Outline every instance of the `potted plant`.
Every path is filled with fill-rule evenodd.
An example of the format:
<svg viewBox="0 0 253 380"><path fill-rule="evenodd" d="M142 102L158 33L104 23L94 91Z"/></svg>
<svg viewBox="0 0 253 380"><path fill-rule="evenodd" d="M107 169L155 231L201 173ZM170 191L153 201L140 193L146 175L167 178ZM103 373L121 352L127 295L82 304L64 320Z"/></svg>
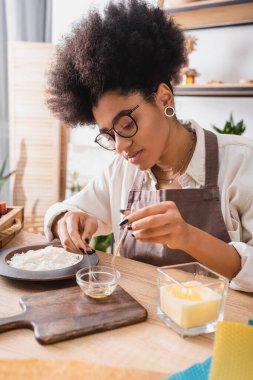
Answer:
<svg viewBox="0 0 253 380"><path fill-rule="evenodd" d="M227 121L226 122L223 128L224 129L221 129L212 124L212 126L215 131L222 134L228 134L241 135L245 132L246 128L243 119L237 123L235 124L232 113L231 112L229 120Z"/></svg>
<svg viewBox="0 0 253 380"><path fill-rule="evenodd" d="M6 244L22 229L23 225L24 215L24 211L23 207L18 206L14 206L8 207L5 201L0 199L0 249ZM6 158L0 168L0 196L1 194L1 190L4 185L11 175L15 173L15 170L5 175L6 164L8 163Z"/></svg>
<svg viewBox="0 0 253 380"><path fill-rule="evenodd" d="M108 249L111 247L112 250L113 240L113 235L111 234L108 235L100 236L93 237L92 240L91 245L92 243L93 248L104 252L108 252Z"/></svg>
<svg viewBox="0 0 253 380"><path fill-rule="evenodd" d="M11 175L15 173L15 171L13 171L7 174L4 174L5 172L7 162L7 158L6 158L3 163L0 169L0 196L1 194L1 190L4 185ZM1 198L0 200L0 216L7 213L7 208L6 203L5 201L1 201Z"/></svg>
<svg viewBox="0 0 253 380"><path fill-rule="evenodd" d="M70 184L69 187L71 194L72 195L73 195L81 191L83 187L80 183L79 177L80 179L80 174L76 171L72 171L74 172L70 172L69 177Z"/></svg>
<svg viewBox="0 0 253 380"><path fill-rule="evenodd" d="M10 176L15 173L15 170L11 172L8 174L4 174L7 162L7 158L6 158L3 163L0 169L0 192L1 190L1 189Z"/></svg>

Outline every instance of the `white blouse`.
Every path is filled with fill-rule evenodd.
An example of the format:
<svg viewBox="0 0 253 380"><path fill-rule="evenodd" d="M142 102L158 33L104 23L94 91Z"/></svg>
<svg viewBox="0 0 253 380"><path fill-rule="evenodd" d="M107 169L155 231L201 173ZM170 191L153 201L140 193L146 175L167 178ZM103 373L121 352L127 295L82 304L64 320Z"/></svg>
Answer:
<svg viewBox="0 0 253 380"><path fill-rule="evenodd" d="M219 156L219 168L218 183L220 194L222 213L232 244L241 256L241 271L229 282L232 289L253 292L253 141L239 136L218 134ZM65 211L74 210L82 210L95 216L98 220L98 229L95 235L103 235L113 232L116 243L119 238L119 224L122 219L120 209L126 209L129 193L138 169L122 157L116 154L111 163L101 175L91 180L85 188L77 194L60 203L56 203L47 210L45 217L45 233L48 240L53 240L53 235L51 229L52 224L56 216ZM190 121L192 128L196 131L197 141L194 153L186 171L178 178L182 188L197 188L203 186L205 181L205 152L204 131L195 121ZM155 189L156 181L151 172L146 173L144 186L148 189Z"/></svg>

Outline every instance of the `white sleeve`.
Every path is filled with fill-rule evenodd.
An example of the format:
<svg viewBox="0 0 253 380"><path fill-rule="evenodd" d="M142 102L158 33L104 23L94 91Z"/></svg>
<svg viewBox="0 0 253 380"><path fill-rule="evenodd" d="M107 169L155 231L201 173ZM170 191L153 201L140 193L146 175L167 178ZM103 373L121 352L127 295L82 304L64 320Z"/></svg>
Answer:
<svg viewBox="0 0 253 380"><path fill-rule="evenodd" d="M249 202L247 202L248 206L241 216L241 228L242 242L234 241L230 242L229 244L233 245L241 257L241 266L242 268L238 274L234 277L230 283L230 287L235 290L243 291L248 292L253 292L253 202L252 195L251 193Z"/></svg>
<svg viewBox="0 0 253 380"><path fill-rule="evenodd" d="M98 228L94 236L105 235L112 232L111 212L108 182L111 175L110 173L110 169L108 168L98 177L92 180L78 193L62 202L52 205L46 212L44 220L44 231L46 236L49 241L54 238L51 230L53 222L58 215L66 211L84 211L96 217L98 221Z"/></svg>

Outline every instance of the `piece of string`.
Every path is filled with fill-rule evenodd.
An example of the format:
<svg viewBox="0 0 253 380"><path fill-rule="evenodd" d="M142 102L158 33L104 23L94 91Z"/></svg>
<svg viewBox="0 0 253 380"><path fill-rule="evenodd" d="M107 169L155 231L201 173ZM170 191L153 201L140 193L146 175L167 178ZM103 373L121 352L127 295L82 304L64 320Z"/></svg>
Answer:
<svg viewBox="0 0 253 380"><path fill-rule="evenodd" d="M79 248L79 249L83 255L86 253L85 258L88 264L89 272L88 271L89 283L89 287L92 281L92 279L96 281L94 282L97 282L97 280L94 274L92 265L91 264L89 256L87 253L88 252L85 252L83 248Z"/></svg>
<svg viewBox="0 0 253 380"><path fill-rule="evenodd" d="M114 268L114 263L116 256L118 256L119 255L122 244L123 241L127 234L128 230L128 225L126 225L121 236L119 241L113 254L112 261L112 265Z"/></svg>

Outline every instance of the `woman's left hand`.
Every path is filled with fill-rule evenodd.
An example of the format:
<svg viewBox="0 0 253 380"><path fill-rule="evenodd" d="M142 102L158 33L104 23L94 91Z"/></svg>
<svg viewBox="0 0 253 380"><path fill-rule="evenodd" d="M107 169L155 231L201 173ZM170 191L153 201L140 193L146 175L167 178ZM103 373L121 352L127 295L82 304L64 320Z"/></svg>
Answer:
<svg viewBox="0 0 253 380"><path fill-rule="evenodd" d="M135 238L143 242L158 243L166 244L169 248L185 250L190 234L190 225L187 224L182 217L175 203L171 201L165 201L160 203L154 204L130 213L126 218L128 219L128 225L131 225L133 234Z"/></svg>

